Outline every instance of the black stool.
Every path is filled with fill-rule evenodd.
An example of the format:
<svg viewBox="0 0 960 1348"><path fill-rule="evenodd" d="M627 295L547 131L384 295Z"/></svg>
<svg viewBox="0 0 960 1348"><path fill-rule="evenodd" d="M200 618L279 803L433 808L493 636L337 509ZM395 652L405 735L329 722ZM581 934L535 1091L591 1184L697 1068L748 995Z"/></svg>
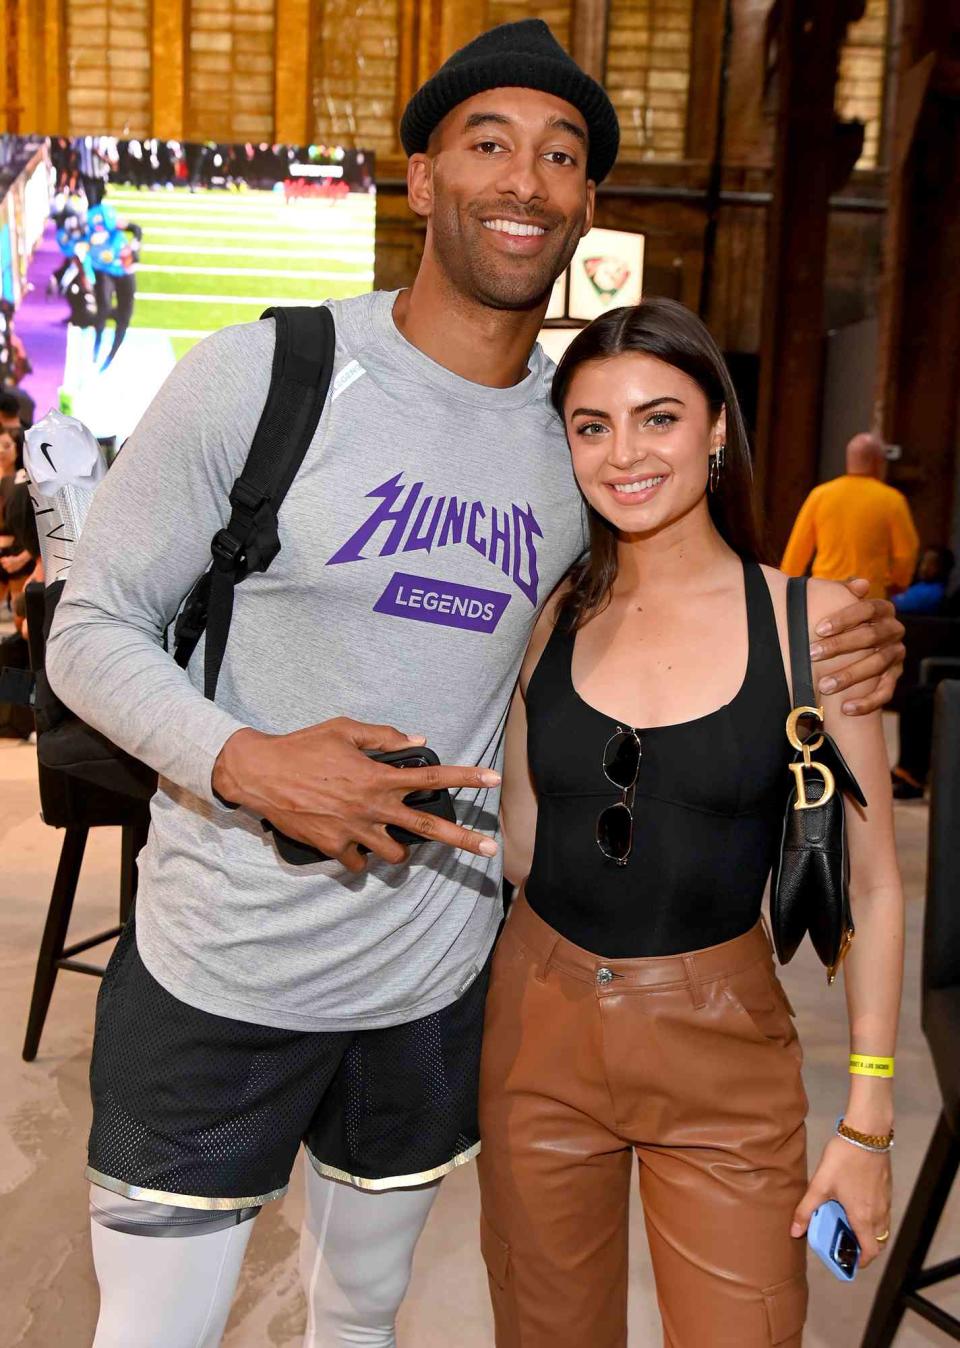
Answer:
<svg viewBox="0 0 960 1348"><path fill-rule="evenodd" d="M22 1055L27 1062L35 1059L59 969L68 969L98 976L104 969L75 957L119 934L131 910L137 887L136 858L146 839L149 822L149 802L74 779L67 774L38 764L42 819L52 827L66 829L40 947ZM104 826L121 827L119 925L68 946L66 940L89 829ZM44 601L42 585L29 585L26 594L31 667L35 670L43 667L44 645Z"/></svg>
<svg viewBox="0 0 960 1348"><path fill-rule="evenodd" d="M922 1295L922 1290L960 1274L960 1257L929 1268L923 1266L960 1165L960 855L956 849L960 830L960 680L942 681L937 690L934 728L927 886L923 955L922 1021L941 1091L943 1108L881 1280L860 1348L890 1348L906 1310L913 1310L955 1340L960 1342L960 1321Z"/></svg>

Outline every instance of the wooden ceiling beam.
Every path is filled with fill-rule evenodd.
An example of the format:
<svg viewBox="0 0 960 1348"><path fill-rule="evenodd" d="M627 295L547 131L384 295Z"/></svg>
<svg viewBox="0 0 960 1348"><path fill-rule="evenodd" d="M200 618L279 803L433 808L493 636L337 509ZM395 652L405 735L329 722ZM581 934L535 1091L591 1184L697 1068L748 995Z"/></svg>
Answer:
<svg viewBox="0 0 960 1348"><path fill-rule="evenodd" d="M848 24L863 14L863 0L780 0L772 12L771 49L776 51L777 129L761 327L761 361L756 454L757 479L769 541L776 552L783 547L799 507L818 476L829 198L849 175L859 150L835 116L835 92L840 48Z"/></svg>

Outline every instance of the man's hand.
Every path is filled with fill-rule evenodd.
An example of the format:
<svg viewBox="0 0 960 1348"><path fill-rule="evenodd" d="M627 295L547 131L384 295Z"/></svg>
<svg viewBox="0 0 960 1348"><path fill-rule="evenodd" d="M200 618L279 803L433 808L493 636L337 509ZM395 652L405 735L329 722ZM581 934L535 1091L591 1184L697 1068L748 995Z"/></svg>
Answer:
<svg viewBox="0 0 960 1348"><path fill-rule="evenodd" d="M398 768L373 761L364 751L387 751L423 745L423 737L410 737L390 726L366 724L342 717L284 735L269 735L249 729L239 730L227 740L214 765L211 786L220 797L267 818L281 832L315 847L354 872L365 869L358 843L392 864L404 861L407 849L387 834L386 825L397 825L425 837L478 855L496 855L496 843L482 834L405 806L402 798L417 790L500 785L500 775L481 767Z"/></svg>
<svg viewBox="0 0 960 1348"><path fill-rule="evenodd" d="M866 598L870 583L859 578L845 583L857 600L820 622L816 628L817 639L811 644L811 657L814 662L828 660L842 654L860 656L819 682L818 691L825 696L852 690L853 696L843 701L842 710L847 715L865 715L881 708L890 701L898 678L902 672L905 649L902 640L905 630L889 600ZM877 678L876 687L858 696L858 685Z"/></svg>

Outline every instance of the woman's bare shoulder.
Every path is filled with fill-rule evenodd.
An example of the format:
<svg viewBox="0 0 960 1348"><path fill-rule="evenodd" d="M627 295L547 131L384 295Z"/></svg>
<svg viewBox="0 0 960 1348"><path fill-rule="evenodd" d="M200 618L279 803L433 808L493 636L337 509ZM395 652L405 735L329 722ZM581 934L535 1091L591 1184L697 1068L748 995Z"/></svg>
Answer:
<svg viewBox="0 0 960 1348"><path fill-rule="evenodd" d="M766 580L775 603L782 598L785 602L787 576L784 572L771 565L760 563L761 570Z"/></svg>
<svg viewBox="0 0 960 1348"><path fill-rule="evenodd" d="M787 582L789 578L785 573L773 566L761 563L760 567L767 584L777 621L778 629L782 629L784 637L786 632L787 594Z"/></svg>
<svg viewBox="0 0 960 1348"><path fill-rule="evenodd" d="M807 604L809 628L812 635L816 626L823 618L836 612L852 601L852 597L843 582L810 578L807 588ZM767 581L778 616L785 612L788 575L773 566L762 564L761 569Z"/></svg>
<svg viewBox="0 0 960 1348"><path fill-rule="evenodd" d="M545 649L555 626L560 605L571 589L571 580L566 576L547 599L533 629L523 661L519 680L521 691L525 695L529 681Z"/></svg>
<svg viewBox="0 0 960 1348"><path fill-rule="evenodd" d="M811 630L824 618L855 602L854 596L841 581L818 579L811 578L808 585L808 610L810 618Z"/></svg>

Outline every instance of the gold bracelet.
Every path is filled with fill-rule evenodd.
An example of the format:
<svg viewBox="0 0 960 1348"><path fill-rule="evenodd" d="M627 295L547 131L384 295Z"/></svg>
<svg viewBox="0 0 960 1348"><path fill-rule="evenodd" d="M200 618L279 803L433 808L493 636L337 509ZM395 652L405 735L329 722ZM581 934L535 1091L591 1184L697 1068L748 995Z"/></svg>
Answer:
<svg viewBox="0 0 960 1348"><path fill-rule="evenodd" d="M894 1074L894 1057L888 1057L851 1053L849 1060L849 1070L852 1075L870 1076L891 1079Z"/></svg>
<svg viewBox="0 0 960 1348"><path fill-rule="evenodd" d="M847 1125L841 1116L836 1125L835 1134L855 1146L874 1152L883 1153L890 1151L894 1145L894 1131L892 1127L888 1134L870 1134L861 1132Z"/></svg>

